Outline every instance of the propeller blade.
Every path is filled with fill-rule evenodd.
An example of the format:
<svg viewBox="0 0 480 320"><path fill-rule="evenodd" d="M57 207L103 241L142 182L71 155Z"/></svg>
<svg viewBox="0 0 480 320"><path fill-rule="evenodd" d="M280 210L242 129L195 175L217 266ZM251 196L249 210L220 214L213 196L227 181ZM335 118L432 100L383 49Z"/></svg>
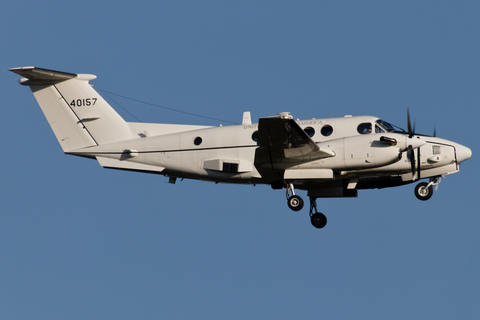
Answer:
<svg viewBox="0 0 480 320"><path fill-rule="evenodd" d="M408 130L408 134L409 138L412 138L413 136L413 132L411 124L409 109L407 107L407 118Z"/></svg>
<svg viewBox="0 0 480 320"><path fill-rule="evenodd" d="M415 159L414 150L412 146L410 144L407 149L407 155L410 160L411 164L411 168L412 174L414 177L416 173L416 168Z"/></svg>
<svg viewBox="0 0 480 320"><path fill-rule="evenodd" d="M410 144L407 149L407 156L410 158L412 175L413 180L417 180L421 179L420 170L421 172L421 168L420 147L426 142L419 141L415 140L410 140ZM408 138L412 139L415 134L415 121L412 128L409 109L407 107L407 114L408 134ZM413 146L414 143L417 150L417 157L415 157L415 152ZM436 129L434 132L434 137L436 134ZM416 176L417 171L418 169L418 176ZM418 168L417 170L417 166L416 161L418 164ZM420 142L420 144L416 143Z"/></svg>
<svg viewBox="0 0 480 320"><path fill-rule="evenodd" d="M436 127L434 127L433 137L436 137Z"/></svg>
<svg viewBox="0 0 480 320"><path fill-rule="evenodd" d="M421 165L420 152L420 148L417 149L417 154L418 170L418 175L417 180L420 180L421 178Z"/></svg>

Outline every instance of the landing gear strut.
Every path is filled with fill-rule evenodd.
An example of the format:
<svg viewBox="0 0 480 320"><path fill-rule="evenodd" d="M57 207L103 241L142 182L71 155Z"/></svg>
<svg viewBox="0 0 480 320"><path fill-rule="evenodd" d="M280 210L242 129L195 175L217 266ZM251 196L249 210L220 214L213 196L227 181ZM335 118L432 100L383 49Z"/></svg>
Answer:
<svg viewBox="0 0 480 320"><path fill-rule="evenodd" d="M326 216L322 213L317 211L316 199L318 198L314 197L310 197L310 213L311 221L312 225L316 228L323 228L327 224L327 220Z"/></svg>
<svg viewBox="0 0 480 320"><path fill-rule="evenodd" d="M303 208L304 204L303 200L300 196L296 195L295 196L294 188L293 184L289 183L287 183L286 191L287 203L290 209L294 211L299 211Z"/></svg>
<svg viewBox="0 0 480 320"><path fill-rule="evenodd" d="M327 223L327 219L325 215L317 211L316 197L310 197L310 211L309 213L311 218L311 222L314 227L319 229L324 227ZM290 209L294 211L298 211L302 209L304 205L304 201L300 196L296 195L295 196L294 187L292 183L286 183L286 191L287 203Z"/></svg>

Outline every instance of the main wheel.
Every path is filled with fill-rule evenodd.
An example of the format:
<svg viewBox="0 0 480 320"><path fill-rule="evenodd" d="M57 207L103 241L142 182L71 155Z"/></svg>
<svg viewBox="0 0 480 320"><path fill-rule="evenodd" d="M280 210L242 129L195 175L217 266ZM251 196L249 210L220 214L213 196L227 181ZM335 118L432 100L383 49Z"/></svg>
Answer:
<svg viewBox="0 0 480 320"><path fill-rule="evenodd" d="M315 213L311 216L311 222L314 227L319 229L325 227L327 223L327 219L325 215L319 212Z"/></svg>
<svg viewBox="0 0 480 320"><path fill-rule="evenodd" d="M290 209L294 211L298 211L302 209L304 205L304 201L303 200L300 196L296 195L289 197L287 202Z"/></svg>
<svg viewBox="0 0 480 320"><path fill-rule="evenodd" d="M424 182L422 182L417 185L415 189L415 195L418 199L423 201L427 200L431 198L433 194L433 186L430 186L427 188L428 183Z"/></svg>

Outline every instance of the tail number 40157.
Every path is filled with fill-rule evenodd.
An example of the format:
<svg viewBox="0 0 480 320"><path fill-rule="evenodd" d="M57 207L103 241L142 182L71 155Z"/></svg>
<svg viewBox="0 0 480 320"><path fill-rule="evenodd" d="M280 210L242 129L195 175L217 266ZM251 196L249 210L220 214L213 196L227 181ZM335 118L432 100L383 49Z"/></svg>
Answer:
<svg viewBox="0 0 480 320"><path fill-rule="evenodd" d="M93 106L97 102L97 98L88 98L84 99L74 99L70 104L70 106L74 107Z"/></svg>

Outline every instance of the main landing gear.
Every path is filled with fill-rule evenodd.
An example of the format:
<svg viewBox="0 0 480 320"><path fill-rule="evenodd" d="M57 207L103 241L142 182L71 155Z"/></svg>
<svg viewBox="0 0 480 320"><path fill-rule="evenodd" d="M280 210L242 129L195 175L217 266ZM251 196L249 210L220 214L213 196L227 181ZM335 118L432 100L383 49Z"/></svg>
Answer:
<svg viewBox="0 0 480 320"><path fill-rule="evenodd" d="M436 177L431 179L429 183L423 182L420 183L416 186L415 191L415 196L420 200L425 201L431 198L433 194L433 186L438 186L441 180L441 177Z"/></svg>
<svg viewBox="0 0 480 320"><path fill-rule="evenodd" d="M303 208L304 204L303 200L300 196L296 195L295 196L294 188L293 184L287 184L286 191L287 203L290 209L294 211L299 211Z"/></svg>
<svg viewBox="0 0 480 320"><path fill-rule="evenodd" d="M319 229L325 227L327 223L327 219L325 215L324 214L317 211L316 199L318 198L314 197L310 197L310 212L311 222L314 227Z"/></svg>
<svg viewBox="0 0 480 320"><path fill-rule="evenodd" d="M310 197L310 211L309 213L311 218L311 222L313 226L320 229L324 227L327 223L327 219L325 215L317 211L316 197ZM293 184L287 183L286 191L287 203L290 209L294 211L298 211L302 209L304 205L303 199L299 195L295 195L294 188Z"/></svg>

